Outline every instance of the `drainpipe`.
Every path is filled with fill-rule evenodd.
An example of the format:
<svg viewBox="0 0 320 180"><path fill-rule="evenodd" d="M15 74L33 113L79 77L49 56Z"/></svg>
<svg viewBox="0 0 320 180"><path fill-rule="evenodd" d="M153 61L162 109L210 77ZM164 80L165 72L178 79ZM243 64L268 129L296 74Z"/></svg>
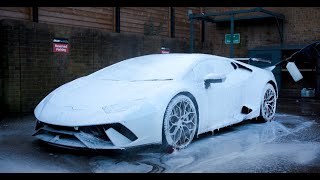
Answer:
<svg viewBox="0 0 320 180"><path fill-rule="evenodd" d="M231 40L230 45L230 58L233 58L234 56L234 45L233 41L234 31L234 15L232 15L230 21L230 32L231 30L230 34L231 38L230 36L230 42Z"/></svg>
<svg viewBox="0 0 320 180"><path fill-rule="evenodd" d="M193 49L194 49L193 45L194 41L193 40L194 36L193 38L194 29L193 25L194 19L190 16L192 16L192 10L188 10L188 15L190 22L190 53L193 53Z"/></svg>
<svg viewBox="0 0 320 180"><path fill-rule="evenodd" d="M315 93L317 98L320 98L320 57L317 57L316 68L316 86Z"/></svg>

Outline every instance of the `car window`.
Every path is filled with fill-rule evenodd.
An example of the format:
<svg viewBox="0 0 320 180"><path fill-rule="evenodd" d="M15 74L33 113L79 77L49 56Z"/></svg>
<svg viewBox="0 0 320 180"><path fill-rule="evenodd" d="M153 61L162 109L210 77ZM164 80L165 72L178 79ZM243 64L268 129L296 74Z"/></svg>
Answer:
<svg viewBox="0 0 320 180"><path fill-rule="evenodd" d="M216 58L214 59L209 59L196 65L193 69L194 76L196 80L203 80L204 76L205 76L210 73L217 73L226 74L226 75L235 70L234 66L232 65L231 61L224 59L220 59Z"/></svg>
<svg viewBox="0 0 320 180"><path fill-rule="evenodd" d="M229 74L231 72L235 70L236 69L232 66L231 61L223 59L212 59L212 62L213 60L216 68L215 69L215 73Z"/></svg>
<svg viewBox="0 0 320 180"><path fill-rule="evenodd" d="M214 73L214 63L212 61L208 60L207 61L201 62L194 67L193 70L195 80L203 80L204 76L210 73Z"/></svg>

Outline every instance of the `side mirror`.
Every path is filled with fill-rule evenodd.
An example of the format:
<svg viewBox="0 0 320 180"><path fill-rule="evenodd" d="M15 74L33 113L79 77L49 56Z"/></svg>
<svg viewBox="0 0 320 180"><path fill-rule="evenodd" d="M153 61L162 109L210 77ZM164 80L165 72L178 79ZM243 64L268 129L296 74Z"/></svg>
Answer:
<svg viewBox="0 0 320 180"><path fill-rule="evenodd" d="M226 77L226 75L225 74L215 73L209 73L211 74L207 74L204 78L204 82L206 90L207 89L209 88L211 83L221 83L225 81Z"/></svg>

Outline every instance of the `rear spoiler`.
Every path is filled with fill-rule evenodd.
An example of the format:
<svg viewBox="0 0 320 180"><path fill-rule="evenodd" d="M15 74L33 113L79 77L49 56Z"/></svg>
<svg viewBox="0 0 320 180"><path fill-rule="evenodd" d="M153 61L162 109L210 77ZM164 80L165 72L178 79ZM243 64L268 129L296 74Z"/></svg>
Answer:
<svg viewBox="0 0 320 180"><path fill-rule="evenodd" d="M270 63L271 65L271 60L267 60L260 58L232 58L232 59L240 61L256 61Z"/></svg>

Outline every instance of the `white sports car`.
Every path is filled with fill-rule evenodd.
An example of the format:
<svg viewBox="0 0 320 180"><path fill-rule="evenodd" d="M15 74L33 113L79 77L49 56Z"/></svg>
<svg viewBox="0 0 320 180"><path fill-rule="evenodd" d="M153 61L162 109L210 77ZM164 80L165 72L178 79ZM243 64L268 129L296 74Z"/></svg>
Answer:
<svg viewBox="0 0 320 180"><path fill-rule="evenodd" d="M64 147L98 149L124 149L141 145L154 144L161 144L165 147L178 149L187 147L197 135L257 117L266 121L271 121L275 117L277 94L278 96L276 81L272 72L231 59L214 55L200 54L180 54L158 54L141 56L122 61L102 69L89 75L79 78L63 85L56 89L44 98L36 107L34 113L37 120L35 137L50 144Z"/></svg>

